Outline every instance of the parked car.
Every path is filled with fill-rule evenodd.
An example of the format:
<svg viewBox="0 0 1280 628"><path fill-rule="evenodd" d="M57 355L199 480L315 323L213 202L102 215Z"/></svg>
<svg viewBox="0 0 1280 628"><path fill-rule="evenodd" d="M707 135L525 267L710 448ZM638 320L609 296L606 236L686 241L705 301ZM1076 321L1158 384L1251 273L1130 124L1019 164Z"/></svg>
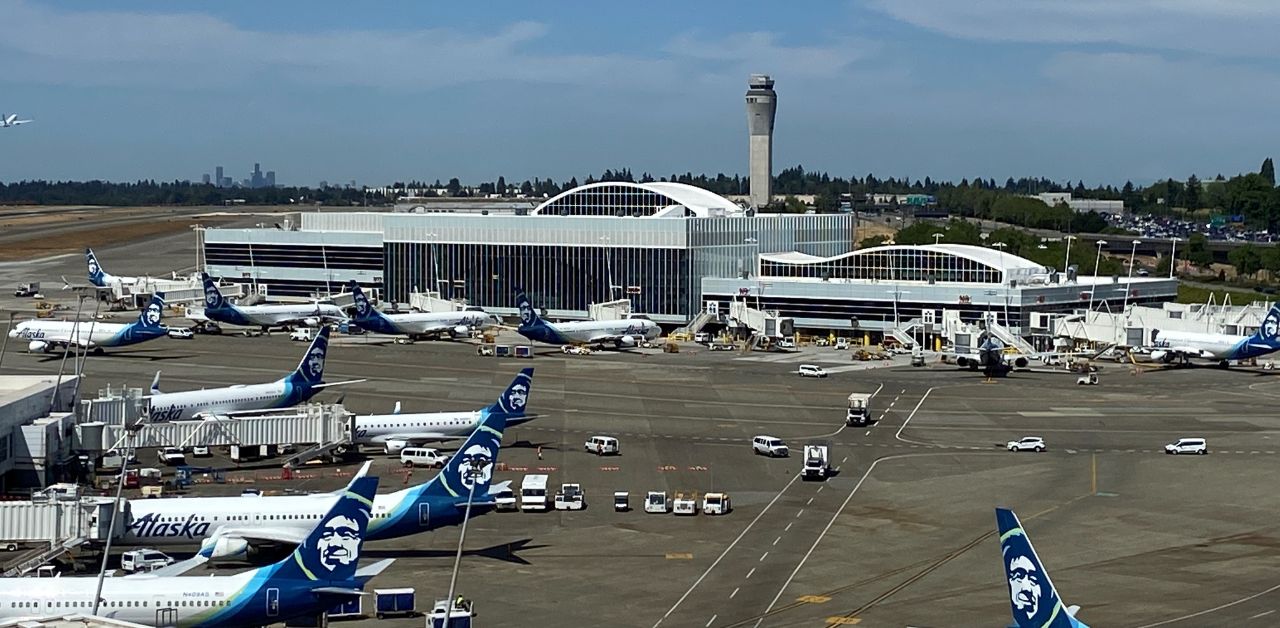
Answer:
<svg viewBox="0 0 1280 628"><path fill-rule="evenodd" d="M792 339L788 338L783 338L777 342L776 347L779 349L788 350L792 350L796 349L796 344Z"/></svg>
<svg viewBox="0 0 1280 628"><path fill-rule="evenodd" d="M403 466L408 467L418 467L416 466L428 467L443 468L448 460L448 456L443 454L436 449L417 447L407 447L401 450L400 456L400 460Z"/></svg>
<svg viewBox="0 0 1280 628"><path fill-rule="evenodd" d="M824 378L828 376L824 369L817 365L807 364L800 364L796 372L802 377L809 377Z"/></svg>
<svg viewBox="0 0 1280 628"><path fill-rule="evenodd" d="M505 486L497 491L494 495L495 509L499 511L514 511L518 510L518 503L514 492L509 486Z"/></svg>
<svg viewBox="0 0 1280 628"><path fill-rule="evenodd" d="M159 550L145 548L124 552L121 556L121 568L125 571L131 573L150 571L173 564L175 560Z"/></svg>
<svg viewBox="0 0 1280 628"><path fill-rule="evenodd" d="M1029 451L1042 452L1047 448L1042 437L1030 436L1017 440L1007 442L1007 449L1012 452Z"/></svg>
<svg viewBox="0 0 1280 628"><path fill-rule="evenodd" d="M1195 454L1200 455L1207 454L1207 441L1203 438L1181 438L1176 441L1165 446L1165 452L1172 455L1185 454Z"/></svg>
<svg viewBox="0 0 1280 628"><path fill-rule="evenodd" d="M752 445L753 453L773 457L785 457L789 456L789 451L785 442L778 438L765 435L759 435L752 438Z"/></svg>
<svg viewBox="0 0 1280 628"><path fill-rule="evenodd" d="M585 451L599 455L616 455L620 454L620 446L617 438L608 436L591 436L584 444Z"/></svg>
<svg viewBox="0 0 1280 628"><path fill-rule="evenodd" d="M210 448L207 446L194 446L192 449L192 453L193 457L210 457L211 455Z"/></svg>
<svg viewBox="0 0 1280 628"><path fill-rule="evenodd" d="M172 447L167 447L159 450L157 454L159 462L167 465L176 466L186 464L185 455L180 448Z"/></svg>
<svg viewBox="0 0 1280 628"><path fill-rule="evenodd" d="M167 328L167 336L172 339L191 339L195 336L191 329L184 328Z"/></svg>

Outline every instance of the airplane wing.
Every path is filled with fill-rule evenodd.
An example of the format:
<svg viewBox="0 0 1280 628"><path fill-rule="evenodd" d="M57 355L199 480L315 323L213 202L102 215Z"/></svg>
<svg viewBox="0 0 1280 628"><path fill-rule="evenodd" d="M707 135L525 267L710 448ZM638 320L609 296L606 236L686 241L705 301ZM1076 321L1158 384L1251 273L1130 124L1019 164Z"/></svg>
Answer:
<svg viewBox="0 0 1280 628"><path fill-rule="evenodd" d="M618 342L628 338L638 342L644 339L644 335L640 333L630 334L605 333L589 338L586 344L590 344Z"/></svg>
<svg viewBox="0 0 1280 628"><path fill-rule="evenodd" d="M387 569L396 559L384 559L358 569L355 575L355 579L362 582L378 575Z"/></svg>
<svg viewBox="0 0 1280 628"><path fill-rule="evenodd" d="M226 538L243 540L250 545L267 543L296 546L304 542L309 534L309 530L273 527L263 527L259 528L221 528L205 540L200 554L210 557L215 550L218 540Z"/></svg>
<svg viewBox="0 0 1280 628"><path fill-rule="evenodd" d="M380 436L373 438L374 442L384 443L388 441L402 441L413 444L435 441L454 440L464 437L454 434L448 434L441 432L415 432L407 434L393 434Z"/></svg>
<svg viewBox="0 0 1280 628"><path fill-rule="evenodd" d="M337 382L329 382L310 385L313 388L322 388L334 386L354 384L366 382L368 379L360 379L356 380L352 380Z"/></svg>
<svg viewBox="0 0 1280 628"><path fill-rule="evenodd" d="M150 578L180 576L195 568L207 563L209 559L206 557L198 554L189 559L172 564L165 567L148 572L128 575L124 578Z"/></svg>

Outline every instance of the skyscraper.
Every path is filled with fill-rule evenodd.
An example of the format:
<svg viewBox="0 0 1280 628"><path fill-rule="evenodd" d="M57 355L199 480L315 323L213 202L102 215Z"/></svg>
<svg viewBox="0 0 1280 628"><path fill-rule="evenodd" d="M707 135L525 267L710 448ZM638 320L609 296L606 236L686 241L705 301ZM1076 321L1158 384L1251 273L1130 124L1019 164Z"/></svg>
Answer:
<svg viewBox="0 0 1280 628"><path fill-rule="evenodd" d="M224 168L221 166L217 166L215 170L216 174L215 181L215 185L218 187L224 187Z"/></svg>
<svg viewBox="0 0 1280 628"><path fill-rule="evenodd" d="M202 175L202 183L206 185L208 185L211 183L211 179L210 174L206 173Z"/></svg>
<svg viewBox="0 0 1280 628"><path fill-rule="evenodd" d="M276 183L276 175L275 171L267 171L265 175L265 180L264 182L266 187L275 187Z"/></svg>
<svg viewBox="0 0 1280 628"><path fill-rule="evenodd" d="M749 156L750 206L758 208L769 204L771 200L772 156L772 138L776 109L776 93L773 88L774 82L770 76L762 74L752 74L749 78L749 88L746 94L746 107L749 132Z"/></svg>

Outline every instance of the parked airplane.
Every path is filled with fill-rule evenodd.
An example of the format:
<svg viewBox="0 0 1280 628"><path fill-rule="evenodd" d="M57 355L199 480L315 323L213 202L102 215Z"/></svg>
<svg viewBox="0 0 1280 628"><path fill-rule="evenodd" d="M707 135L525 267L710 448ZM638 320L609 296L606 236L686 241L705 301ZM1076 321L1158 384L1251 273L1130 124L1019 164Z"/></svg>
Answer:
<svg viewBox="0 0 1280 628"><path fill-rule="evenodd" d="M334 493L305 495L161 498L131 501L131 516L122 541L127 544L151 546L201 544L200 553L212 559L239 558L260 545L298 544L320 515L332 505ZM519 400L516 392L509 388L506 397L486 410L483 421L441 471L428 482L375 497L367 540L391 539L461 523L468 499L472 498L472 517L494 506L490 485L508 415L516 411Z"/></svg>
<svg viewBox="0 0 1280 628"><path fill-rule="evenodd" d="M107 273L101 266L94 253L91 248L86 250L86 259L88 270L88 277L91 284L98 287L108 287L115 284L126 285L136 285L139 281L139 277L125 276L117 276Z"/></svg>
<svg viewBox="0 0 1280 628"><path fill-rule="evenodd" d="M393 562L390 558L358 570L358 561L367 531L371 526L371 504L379 480L365 476L354 481L336 500L327 500L325 509L308 516L301 542L293 553L277 563L230 576L184 577L148 574L106 578L100 585L97 576L56 577L37 580L25 578L0 579L0 618L36 618L94 614L94 599L99 599L97 616L152 626L236 627L275 624L294 618L317 615L352 597L363 595L361 588Z"/></svg>
<svg viewBox="0 0 1280 628"><path fill-rule="evenodd" d="M1012 614L1018 628L1089 628L1075 617L1079 606L1065 607L1016 515L1010 510L997 507L996 512L1000 544L1002 552L1002 564L1006 572Z"/></svg>
<svg viewBox="0 0 1280 628"><path fill-rule="evenodd" d="M9 114L5 115L0 115L0 128L7 128L29 123L34 121L30 119L24 120L19 120L16 114Z"/></svg>
<svg viewBox="0 0 1280 628"><path fill-rule="evenodd" d="M474 329L482 329L500 324L495 317L482 311L469 310L442 312L420 312L397 314L385 314L374 308L358 284L354 280L349 282L348 289L353 295L356 315L353 320L362 328L375 333L394 335L405 335L412 339L422 339L441 336L448 334L453 337L466 336Z"/></svg>
<svg viewBox="0 0 1280 628"><path fill-rule="evenodd" d="M274 382L258 384L242 385L169 393L159 392L159 372L153 382L147 405L146 416L151 422L177 421L231 416L269 409L292 407L308 400L323 388L361 382L365 379L327 383L322 380L329 337L329 327L322 327L294 372Z"/></svg>
<svg viewBox="0 0 1280 628"><path fill-rule="evenodd" d="M1227 366L1231 360L1243 360L1261 356L1280 350L1280 303L1272 307L1255 334L1251 336L1153 330L1153 347L1150 354L1152 360L1168 363L1176 361L1185 364L1194 359L1215 360L1222 366Z"/></svg>
<svg viewBox="0 0 1280 628"><path fill-rule="evenodd" d="M230 303L225 299L214 281L206 274L201 274L205 296L204 316L211 320L226 324L261 327L264 332L271 327L298 325L314 327L325 322L347 320L338 305L326 303L237 306Z"/></svg>
<svg viewBox="0 0 1280 628"><path fill-rule="evenodd" d="M135 322L127 324L92 321L58 321L36 320L24 321L9 332L9 337L29 340L28 352L48 352L58 348L65 349L74 346L100 353L104 347L116 347L130 345L165 336L168 330L160 324L165 303L163 293L154 293L148 305L140 314Z"/></svg>
<svg viewBox="0 0 1280 628"><path fill-rule="evenodd" d="M523 290L516 289L517 302L521 323L516 331L530 340L562 345L602 345L610 343L619 348L636 346L644 341L658 338L662 329L651 320L644 318L634 318L613 320L566 322L551 324L541 319Z"/></svg>
<svg viewBox="0 0 1280 628"><path fill-rule="evenodd" d="M533 368L524 368L513 380L495 404L477 411L400 414L398 402L395 413L387 415L374 415L356 416L355 421L354 445L380 445L388 454L397 454L406 447L419 445L430 442L445 441L465 438L476 430L485 417L497 412L503 412L507 426L514 426L532 419L525 412L532 385Z"/></svg>

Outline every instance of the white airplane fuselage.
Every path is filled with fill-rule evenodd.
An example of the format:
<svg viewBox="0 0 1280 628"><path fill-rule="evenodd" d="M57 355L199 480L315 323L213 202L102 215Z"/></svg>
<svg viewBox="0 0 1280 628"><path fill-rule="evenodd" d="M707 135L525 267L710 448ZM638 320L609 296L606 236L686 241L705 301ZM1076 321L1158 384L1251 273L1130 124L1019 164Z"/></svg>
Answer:
<svg viewBox="0 0 1280 628"><path fill-rule="evenodd" d="M23 322L9 332L9 337L26 340L33 344L57 342L90 347L106 347L115 346L122 337L122 333L130 324L96 322L92 321L42 321L34 320Z"/></svg>
<svg viewBox="0 0 1280 628"><path fill-rule="evenodd" d="M178 625L191 625L218 608L223 608L239 594L247 590L256 574L256 569L238 575L202 577L108 577L103 580L99 616L153 626L162 615L175 619ZM91 615L97 586L97 577L56 577L52 578L5 578L0 581L0 619L33 618L77 614Z"/></svg>
<svg viewBox="0 0 1280 628"><path fill-rule="evenodd" d="M1250 336L1160 330L1154 344L1153 353L1177 348L1186 352L1198 352L1200 359L1221 360L1240 359L1249 345Z"/></svg>
<svg viewBox="0 0 1280 628"><path fill-rule="evenodd" d="M396 453L409 444L452 440L466 437L474 431L481 418L481 411L372 415L357 416L355 420L354 445L383 446L387 453ZM518 424L516 420L509 419L508 425Z"/></svg>
<svg viewBox="0 0 1280 628"><path fill-rule="evenodd" d="M292 385L284 379L275 382L204 389L199 390L152 394L144 398L150 403L148 415L151 421L170 421L193 420L197 414L213 415L244 411L261 410L286 407L294 403L285 404L290 400Z"/></svg>

